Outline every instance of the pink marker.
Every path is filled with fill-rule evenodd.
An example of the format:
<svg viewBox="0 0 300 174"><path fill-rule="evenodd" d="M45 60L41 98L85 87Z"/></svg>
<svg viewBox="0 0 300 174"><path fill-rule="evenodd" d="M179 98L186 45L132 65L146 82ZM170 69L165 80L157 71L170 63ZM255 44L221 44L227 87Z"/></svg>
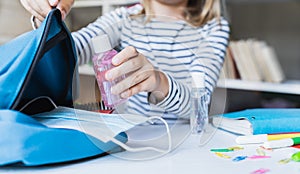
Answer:
<svg viewBox="0 0 300 174"><path fill-rule="evenodd" d="M250 159L260 159L271 158L271 156L264 156L258 155L254 155L247 158Z"/></svg>
<svg viewBox="0 0 300 174"><path fill-rule="evenodd" d="M251 173L252 174L264 174L270 171L269 169L265 169L261 168L262 169L259 169Z"/></svg>

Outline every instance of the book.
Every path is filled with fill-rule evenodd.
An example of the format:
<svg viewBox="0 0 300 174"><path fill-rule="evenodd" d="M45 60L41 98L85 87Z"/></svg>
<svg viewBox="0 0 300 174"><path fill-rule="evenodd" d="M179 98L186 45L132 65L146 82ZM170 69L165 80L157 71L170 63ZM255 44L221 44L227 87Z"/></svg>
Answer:
<svg viewBox="0 0 300 174"><path fill-rule="evenodd" d="M236 66L242 80L248 80L250 79L248 73L247 69L247 65L245 63L244 59L243 52L240 48L239 46L239 42L235 41L231 41L229 44L229 47L232 52L232 56L235 62L236 62Z"/></svg>
<svg viewBox="0 0 300 174"><path fill-rule="evenodd" d="M260 70L256 63L254 54L252 53L254 52L251 48L251 43L248 41L250 40L242 40L237 43L238 47L238 48L242 54L240 58L242 59L244 65L244 69L242 70L246 71L247 77L246 81L247 80L252 81L262 81L262 76L261 78ZM236 57L237 60L240 57Z"/></svg>
<svg viewBox="0 0 300 174"><path fill-rule="evenodd" d="M230 41L224 63L222 77L233 79L239 79L249 81L264 81L269 82L278 83L282 82L285 78L285 76L281 66L279 62L274 48L269 45L264 41L260 41L255 39L249 39L245 40Z"/></svg>
<svg viewBox="0 0 300 174"><path fill-rule="evenodd" d="M261 49L262 53L264 56L264 61L265 61L264 65L266 65L262 69L265 73L265 81L270 82L280 83L281 82L285 79L285 76L282 69L280 64L277 58L274 48L266 46L264 49Z"/></svg>
<svg viewBox="0 0 300 174"><path fill-rule="evenodd" d="M238 73L238 72L235 61L234 61L231 48L229 47L228 46L226 53L225 59L224 60L223 69L221 71L220 78L227 79L237 79L241 76Z"/></svg>
<svg viewBox="0 0 300 174"><path fill-rule="evenodd" d="M268 134L283 133L296 132L300 132L300 108L276 108L272 109L268 108L260 108L258 109L248 109L240 111L232 112L219 115L212 116L212 124L216 127L226 131L241 135L245 135Z"/></svg>

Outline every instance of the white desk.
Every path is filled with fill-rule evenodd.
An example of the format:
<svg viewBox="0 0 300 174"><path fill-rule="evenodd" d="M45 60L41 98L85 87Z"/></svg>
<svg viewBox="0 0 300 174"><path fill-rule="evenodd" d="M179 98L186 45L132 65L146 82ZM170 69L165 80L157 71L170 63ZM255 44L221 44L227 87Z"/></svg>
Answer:
<svg viewBox="0 0 300 174"><path fill-rule="evenodd" d="M267 152L271 155L271 159L266 159L252 160L248 159L238 162L233 162L232 159L226 159L218 157L209 150L212 148L224 148L234 146L236 146L234 135L218 130L212 135L207 144L201 147L197 146L199 142L197 137L191 136L186 139L182 144L180 144L181 140L185 137L187 129L181 129L185 126L179 126L180 128L172 132L174 139L179 146L169 154L150 160L139 160L135 161L122 159L114 156L107 156L63 165L25 168L8 167L0 168L0 173L2 172L7 174L12 173L31 173L44 173L67 174L81 174L85 173L90 174L96 173L107 174L136 174L152 174L156 173L171 174L193 173L198 174L218 174L222 173L229 174L248 174L260 168L269 169L271 170L265 174L293 174L300 173L300 163L292 162L285 164L279 164L278 161L291 156L295 152L299 151L299 149L289 148L271 152ZM253 156L258 145L252 145L250 146L245 146L244 150L228 153L227 154L233 157L241 155ZM137 140L145 135L140 129L129 132L129 137ZM133 157L131 152L122 152L117 154L123 157ZM153 128L148 129L153 131ZM174 137L175 133L178 135Z"/></svg>

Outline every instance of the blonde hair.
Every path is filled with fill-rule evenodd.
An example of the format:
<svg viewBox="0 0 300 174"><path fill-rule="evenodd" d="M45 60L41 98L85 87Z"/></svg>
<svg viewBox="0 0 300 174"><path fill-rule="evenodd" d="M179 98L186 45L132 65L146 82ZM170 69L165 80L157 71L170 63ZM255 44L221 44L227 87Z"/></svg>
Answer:
<svg viewBox="0 0 300 174"><path fill-rule="evenodd" d="M220 19L221 13L220 0L188 0L188 2L187 7L186 7L184 16L186 21L195 26L200 26L211 20L215 18ZM153 14L151 8L150 1L152 0L142 0L142 4L144 8L141 14ZM151 20L151 15L147 15L147 21Z"/></svg>

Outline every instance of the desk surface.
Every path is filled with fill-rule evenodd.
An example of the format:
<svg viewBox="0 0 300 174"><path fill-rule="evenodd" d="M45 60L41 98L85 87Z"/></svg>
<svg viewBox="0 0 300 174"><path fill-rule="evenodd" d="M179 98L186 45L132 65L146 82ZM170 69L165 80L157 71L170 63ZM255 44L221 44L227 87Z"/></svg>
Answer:
<svg viewBox="0 0 300 174"><path fill-rule="evenodd" d="M252 160L248 159L237 162L232 161L233 158L237 156L246 155L250 156L255 154L258 145L250 145L244 146L244 150L227 153L229 155L233 157L230 159L220 158L210 151L211 148L223 148L236 146L235 139L236 136L229 133L218 130L212 132L206 144L199 146L199 137L195 136L186 136L186 129L182 129L183 125L181 128L176 130L172 134L174 141L177 141L177 147L172 152L165 155L148 160L133 160L131 152L119 152L117 156L113 155L91 159L73 163L40 167L33 167L29 168L23 167L10 167L0 168L0 173L32 173L52 173L67 174L86 173L91 174L95 173L112 174L116 173L120 174L124 173L133 174L135 173L144 174L162 173L167 174L180 174L188 172L212 174L226 173L243 174L249 174L261 168L271 170L266 174L293 174L300 173L300 164L292 161L287 164L279 164L278 161L282 159L292 156L290 155L300 150L293 148L287 148L279 150L267 152L272 158L266 159ZM128 144L131 144L135 141L144 136L145 132L138 129L129 133L129 138L134 140ZM146 131L157 130L157 128L152 127ZM125 160L126 157L131 158L131 160ZM184 141L180 141L186 137L187 137Z"/></svg>

